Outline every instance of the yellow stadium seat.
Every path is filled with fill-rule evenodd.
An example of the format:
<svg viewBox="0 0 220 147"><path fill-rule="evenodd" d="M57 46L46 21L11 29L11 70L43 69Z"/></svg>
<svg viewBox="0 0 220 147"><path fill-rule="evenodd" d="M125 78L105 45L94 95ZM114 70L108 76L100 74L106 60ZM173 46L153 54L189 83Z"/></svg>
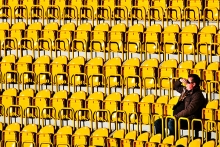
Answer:
<svg viewBox="0 0 220 147"><path fill-rule="evenodd" d="M27 16L28 16L29 19L30 17L31 12L30 14L31 10L31 8L34 4L34 1L32 0L22 0L21 2L20 0L20 5L23 5L21 6L26 8L25 10L25 12L21 10L22 16ZM23 15L24 12L25 14L25 15ZM27 15L26 13L29 12L28 13ZM26 12L26 10L28 11Z"/></svg>
<svg viewBox="0 0 220 147"><path fill-rule="evenodd" d="M52 8L52 14L53 12L52 18L59 19L61 19L63 15L64 11L64 8L68 2L65 0L58 0L60 1L55 0L54 1L53 0L51 4L53 4L48 7L51 8ZM57 15L53 13L57 12Z"/></svg>
<svg viewBox="0 0 220 147"><path fill-rule="evenodd" d="M67 104L68 92L66 90L63 90L56 92L50 100L51 102L51 106L55 108L56 110L56 118L58 118L63 119L61 118L62 114L59 115L61 109L67 107L66 102Z"/></svg>
<svg viewBox="0 0 220 147"><path fill-rule="evenodd" d="M113 13L115 6L115 1L113 0L103 0L101 4L98 4L97 11L97 16L95 17L99 17L96 19L100 18L99 19L109 20L112 16L110 15ZM111 26L111 22L110 20L110 24Z"/></svg>
<svg viewBox="0 0 220 147"><path fill-rule="evenodd" d="M56 49L55 48L55 40L57 36L57 32L59 27L58 23L54 22L52 23L50 23L46 25L42 31L41 38L38 39L38 46L39 50L42 49L42 50L46 50L51 52L51 54L50 54L52 58L52 50ZM38 57L40 57L40 51L38 54Z"/></svg>
<svg viewBox="0 0 220 147"><path fill-rule="evenodd" d="M212 140L210 141L209 141L203 144L202 147L215 147L215 142L216 141Z"/></svg>
<svg viewBox="0 0 220 147"><path fill-rule="evenodd" d="M77 27L77 31L76 29L74 33L73 46L73 52L76 51L84 51L85 53L85 58L87 61L87 52L89 44L89 37L90 37L89 33L90 33L92 29L92 25L89 23L84 23Z"/></svg>
<svg viewBox="0 0 220 147"><path fill-rule="evenodd" d="M47 18L47 9L49 6L49 4L50 6L52 1L42 0L38 0L37 5L41 5L42 6L44 11L44 15L45 17L43 18Z"/></svg>
<svg viewBox="0 0 220 147"><path fill-rule="evenodd" d="M0 29L1 27L0 34L1 48L3 48L4 42L6 38L7 36L8 38L8 34L9 35L7 31L9 30L10 26L8 22L3 22L1 23L0 24Z"/></svg>
<svg viewBox="0 0 220 147"><path fill-rule="evenodd" d="M219 105L219 101L217 100L212 100L211 102L210 100L206 106L206 108L203 108L202 113L202 119L209 120L214 120L215 112L215 110L217 110Z"/></svg>
<svg viewBox="0 0 220 147"><path fill-rule="evenodd" d="M10 83L17 82L18 77L19 78L17 74L17 70L16 72L14 68L15 61L16 63L16 59L15 55L11 54L13 55L9 55L4 57L3 58L1 62L1 70L2 82L6 83Z"/></svg>
<svg viewBox="0 0 220 147"><path fill-rule="evenodd" d="M166 11L168 12L166 12L167 16L166 15L167 19L167 27L168 25L168 20L176 21L180 21L180 26L182 29L182 22L184 14L183 9L184 11L185 5L185 1L183 0L170 0L168 5L169 5Z"/></svg>
<svg viewBox="0 0 220 147"><path fill-rule="evenodd" d="M207 26L203 28L202 29L198 34L197 50L198 52L198 61L201 61L201 58L199 58L200 57L199 54L204 55L206 55L206 59L207 63L213 61L209 61L209 55L211 56L216 53L211 49L211 44L214 43L214 36L217 32L217 30L216 26L212 25L208 25L210 26Z"/></svg>
<svg viewBox="0 0 220 147"><path fill-rule="evenodd" d="M169 98L167 95L163 95L165 96L160 96L156 101L156 103L153 103L152 106L152 114L163 115L164 113L164 105L168 104Z"/></svg>
<svg viewBox="0 0 220 147"><path fill-rule="evenodd" d="M162 142L162 143L159 144L158 147L168 147L174 144L174 137L172 134L171 136L167 136Z"/></svg>
<svg viewBox="0 0 220 147"><path fill-rule="evenodd" d="M121 130L115 130L112 135L113 136L111 136L106 139L107 141L106 140L107 144L107 147L118 146L116 145L120 144L120 139L123 139L125 135L125 130L123 129L119 129Z"/></svg>
<svg viewBox="0 0 220 147"><path fill-rule="evenodd" d="M90 139L89 143L90 142L89 144L95 146L105 146L105 141L108 136L109 136L108 131L109 130L105 128L101 128L96 130L91 134Z"/></svg>
<svg viewBox="0 0 220 147"><path fill-rule="evenodd" d="M4 143L4 147L7 147L18 146L18 143L20 139L19 137L19 133L21 129L21 128L20 124L16 123L15 123L8 125L2 133L2 142Z"/></svg>
<svg viewBox="0 0 220 147"><path fill-rule="evenodd" d="M114 57L116 58L109 59L109 60L105 62L104 67L103 65L104 72L103 72L106 77L107 81L106 81L109 87L114 87L123 85L121 84L122 80L123 80L121 75L120 74L120 70L122 63L122 61L120 57Z"/></svg>
<svg viewBox="0 0 220 147"><path fill-rule="evenodd" d="M172 24L174 25L167 26L162 33L161 38L162 45L161 49L162 47L162 51L164 54L164 60L166 60L167 53L168 54L178 54L178 62L180 61L179 52L178 39L178 35L180 31L180 29L179 25L175 24Z"/></svg>
<svg viewBox="0 0 220 147"><path fill-rule="evenodd" d="M171 89L173 85L173 79L175 76L175 70L177 67L178 62L177 61L176 59L171 59L164 61L160 64L159 68L158 77L160 77L159 82L160 89L164 88L162 89L168 89L170 91L169 93L169 97L171 96ZM160 91L161 94L161 90Z"/></svg>
<svg viewBox="0 0 220 147"><path fill-rule="evenodd" d="M16 56L18 56L18 48L19 48L21 44L21 39L25 36L23 35L26 28L26 24L23 22L19 22L14 24L13 24L10 30L8 31L10 31L10 35L9 37L5 39L4 44L5 42L5 46L4 47L5 51L8 49L12 50L16 50ZM6 56L6 51L5 54Z"/></svg>
<svg viewBox="0 0 220 147"><path fill-rule="evenodd" d="M43 109L44 108L49 106L49 101L51 97L51 91L49 90L43 90L39 91L36 95L37 96L33 98L33 104L34 106L38 106L40 110L41 113ZM42 119L42 116L41 117Z"/></svg>
<svg viewBox="0 0 220 147"><path fill-rule="evenodd" d="M192 140L189 144L188 147L200 147L202 144L201 139L194 139L196 140Z"/></svg>
<svg viewBox="0 0 220 147"><path fill-rule="evenodd" d="M148 53L151 54L159 54L158 56L159 62L161 62L160 55L161 51L160 46L160 37L161 39L160 33L162 33L162 26L158 24L153 25L148 27L147 28L146 32L144 32L144 37L143 39L144 45L141 46L144 48L145 55L145 59L148 59L147 55Z"/></svg>
<svg viewBox="0 0 220 147"><path fill-rule="evenodd" d="M59 146L64 147L68 144L69 145L71 145L71 139L73 132L73 128L70 126L65 126L61 128L60 128L54 136L55 140L55 145Z"/></svg>
<svg viewBox="0 0 220 147"><path fill-rule="evenodd" d="M38 126L35 124L30 124L26 126L25 126L20 133L21 135L21 139L20 141L23 147L31 147L35 145L36 138L35 137L38 131Z"/></svg>
<svg viewBox="0 0 220 147"><path fill-rule="evenodd" d="M114 122L117 118L117 117L116 113L114 113L115 111L120 110L120 105L119 105L122 99L122 94L119 92L114 92L116 93L109 94L105 99L104 101L103 99L103 109L107 110L109 111L111 115L111 118Z"/></svg>
<svg viewBox="0 0 220 147"><path fill-rule="evenodd" d="M13 19L16 18L16 17L18 14L20 12L15 10L19 8L17 6L19 5L19 1L17 0L8 0L7 2L6 0L6 4L5 2L6 6L9 6L12 14L11 14Z"/></svg>
<svg viewBox="0 0 220 147"><path fill-rule="evenodd" d="M23 49L32 50L33 52L33 57L35 57L34 50L38 50L38 39L40 38L40 34L42 30L42 26L43 27L41 22L38 22L30 24L26 30L25 31L25 38L22 38L21 43L21 48Z"/></svg>
<svg viewBox="0 0 220 147"><path fill-rule="evenodd" d="M180 96L176 96L172 98L171 98L168 103L169 104L165 104L164 106L164 110L162 111L164 111L163 115L166 116L173 116L173 106L177 104L179 97Z"/></svg>
<svg viewBox="0 0 220 147"><path fill-rule="evenodd" d="M203 9L204 13L204 19L203 17L204 25L203 23L204 27L206 25L205 22L206 20L211 21L217 21L218 30L219 28L219 23L218 25L219 21L219 17L220 19L219 14L219 10L220 8L219 3L220 1L218 0L205 0L204 5L205 3L204 7L204 11Z"/></svg>
<svg viewBox="0 0 220 147"><path fill-rule="evenodd" d="M93 58L93 49L96 52L104 52L104 62L106 59L106 52L105 54L107 39L107 33L109 32L110 28L108 23L104 23L96 25L93 31L91 31L90 49L91 53L91 58Z"/></svg>
<svg viewBox="0 0 220 147"><path fill-rule="evenodd" d="M196 62L196 58L195 56L197 52L196 51L196 35L198 32L198 26L193 24L191 25L189 25L183 28L181 32L179 34L179 41L181 48L180 46L180 51L182 55L182 61L185 61L184 58L185 55L192 54L194 55L194 62Z"/></svg>
<svg viewBox="0 0 220 147"><path fill-rule="evenodd" d="M133 141L137 139L137 131L130 131L132 132L128 132L123 139L121 139L120 143L122 147L131 147L133 143Z"/></svg>
<svg viewBox="0 0 220 147"><path fill-rule="evenodd" d="M73 23L69 23L62 25L63 26L59 29L61 30L58 30L58 37L55 41L55 48L56 58L57 56L57 50L66 51L70 52L71 48L70 46L73 39L73 34L76 29L76 25ZM68 58L70 59L70 54L69 52Z"/></svg>
<svg viewBox="0 0 220 147"><path fill-rule="evenodd" d="M84 146L88 145L88 139L91 135L91 131L90 128L86 127L82 127L78 129L77 129L73 135L72 136L72 144L73 146L80 145L78 146L82 145L86 145Z"/></svg>
<svg viewBox="0 0 220 147"><path fill-rule="evenodd" d="M66 68L68 60L66 56L60 56L56 58L55 58L51 64L50 63L51 68L51 72L53 80L53 84L57 85L61 85L68 84L68 76L66 72ZM57 89L58 91L58 86Z"/></svg>
<svg viewBox="0 0 220 147"><path fill-rule="evenodd" d="M80 17L81 21L84 19L85 21L85 19L89 20L88 19L92 20L93 25L94 27L94 19L97 15L97 11L98 1L94 0L91 0L87 1L82 1L82 5L79 11L80 11ZM80 22L80 23L84 23L82 22Z"/></svg>
<svg viewBox="0 0 220 147"><path fill-rule="evenodd" d="M44 147L47 147L48 146L48 143L52 143L53 137L54 133L55 135L55 130L54 126L50 125L46 125L48 126L45 126L42 128L40 130L37 134L37 145ZM45 144L46 142L47 144Z"/></svg>
<svg viewBox="0 0 220 147"><path fill-rule="evenodd" d="M150 137L150 133L148 132L147 132L140 134L137 138L137 140L134 140L133 145L133 146L140 147L144 147L146 141L147 142L148 142Z"/></svg>
<svg viewBox="0 0 220 147"><path fill-rule="evenodd" d="M16 88L12 88L5 90L1 96L1 104L3 104L6 112L11 105L15 105L16 103L15 97L16 98L18 94L18 92ZM6 115L10 115L12 113L10 109L10 114L6 114Z"/></svg>
<svg viewBox="0 0 220 147"><path fill-rule="evenodd" d="M20 57L18 61L15 63L15 67L19 75L19 83L22 83L22 85L28 83L33 83L34 79L34 77L35 77L33 72L32 71L31 66L32 68L33 58L33 57L29 55L25 55L27 56ZM24 89L24 86L21 88Z"/></svg>
<svg viewBox="0 0 220 147"><path fill-rule="evenodd" d="M190 71L191 74L197 74L201 79L202 77L202 71L206 69L207 65L207 62L205 61L201 61L197 63L194 67L194 69L193 67Z"/></svg>
<svg viewBox="0 0 220 147"><path fill-rule="evenodd" d="M87 80L88 83L88 79L86 79L86 75L82 73L84 73L85 58L80 56L80 57L73 58L68 64L67 67L67 73L69 76L69 83L73 85L75 87L75 86L85 84L86 80ZM74 89L75 92L75 88Z"/></svg>
<svg viewBox="0 0 220 147"><path fill-rule="evenodd" d="M85 101L87 97L87 93L84 91L78 91L74 93L73 93L69 99L68 100L68 107L71 108L72 108L76 111L82 108L85 108Z"/></svg>
<svg viewBox="0 0 220 147"><path fill-rule="evenodd" d="M186 20L193 21L198 21L198 26L200 29L200 20L202 17L203 5L203 1L201 0L187 0L186 2L186 6L184 10L185 14L184 15L185 27L186 25Z"/></svg>
<svg viewBox="0 0 220 147"><path fill-rule="evenodd" d="M161 143L161 139L162 140L161 134L156 134L152 136L151 137L149 141L150 142L146 142L146 146L153 147L157 147L157 144Z"/></svg>
<svg viewBox="0 0 220 147"><path fill-rule="evenodd" d="M194 62L191 60L187 60L189 61L184 61L179 64L177 70L176 68L176 73L175 74L177 78L183 78L187 79L189 74L191 68L192 69L194 66Z"/></svg>
<svg viewBox="0 0 220 147"><path fill-rule="evenodd" d="M86 63L85 68L85 72L87 75L89 79L89 84L91 87L92 89L94 86L98 86L103 85L102 83L106 84L105 83L105 78L102 77L105 75L102 75L102 68L104 64L103 58L99 57L98 57L91 59Z"/></svg>
<svg viewBox="0 0 220 147"><path fill-rule="evenodd" d="M125 21L127 26L128 26L128 20L130 16L129 17L130 13L130 8L127 7L131 7L132 3L130 2L129 4L129 1L121 0L113 3L115 3L115 5L113 11L113 17L114 25L118 24L117 23L117 21L121 21L119 22Z"/></svg>
<svg viewBox="0 0 220 147"><path fill-rule="evenodd" d="M142 47L141 49L142 37L143 36L142 33L144 32L144 28L143 24L136 24L134 25L129 27L129 29L126 33L127 39L126 49L127 53L127 59L129 59L129 55L130 51L132 53L140 53L140 59L142 62Z"/></svg>
<svg viewBox="0 0 220 147"><path fill-rule="evenodd" d="M108 52L109 53L108 57L110 58L110 53L113 52L122 52L120 53L124 54L124 44L125 38L124 34L126 31L126 25L122 23L120 24L114 25L109 33L109 38L108 47L106 49ZM122 56L122 61L124 61L124 56Z"/></svg>
<svg viewBox="0 0 220 147"><path fill-rule="evenodd" d="M175 142L175 146L180 145L184 145L182 146L186 147L188 143L188 138L187 137L183 137L179 139Z"/></svg>
<svg viewBox="0 0 220 147"><path fill-rule="evenodd" d="M140 59L138 58L132 58L128 60L127 60L123 63L121 72L124 77L124 85L125 85L129 88L133 87L137 87L139 82L142 82L140 81L136 81L140 79L137 79L139 66L140 66Z"/></svg>
<svg viewBox="0 0 220 147"><path fill-rule="evenodd" d="M28 89L26 89L20 92L19 96L17 96L16 101L16 105L20 105L21 106L24 111L27 107L32 106L32 102L33 102L32 100L35 94L34 90L30 88ZM25 118L25 113L24 116Z"/></svg>
<svg viewBox="0 0 220 147"><path fill-rule="evenodd" d="M33 64L33 71L35 72L36 78L37 81L36 81L39 85L42 84L46 84L50 83L51 73L48 71L50 71L49 67L50 61L50 57L46 55L44 56L42 56L38 58L37 59Z"/></svg>
<svg viewBox="0 0 220 147"><path fill-rule="evenodd" d="M153 89L154 87L155 93L157 96L157 92L156 90L157 86L157 82L156 80L158 72L157 71L159 64L159 63L158 59L154 58L146 60L141 64L139 75L140 73L140 77L142 78L144 89ZM143 94L146 95L146 93Z"/></svg>

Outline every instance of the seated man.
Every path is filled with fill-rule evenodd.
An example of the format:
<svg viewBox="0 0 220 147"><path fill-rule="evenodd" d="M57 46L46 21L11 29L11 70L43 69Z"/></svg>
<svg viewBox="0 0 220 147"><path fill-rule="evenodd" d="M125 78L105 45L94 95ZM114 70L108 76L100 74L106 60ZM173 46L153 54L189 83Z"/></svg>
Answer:
<svg viewBox="0 0 220 147"><path fill-rule="evenodd" d="M174 90L175 90L181 94L177 103L173 108L173 114L177 119L181 117L185 117L191 120L195 118L197 119L201 119L202 113L202 109L206 107L207 102L208 102L203 95L199 85L200 85L200 79L198 75L194 74L190 74L188 77L188 81L187 79L183 79L181 78L175 82L174 86ZM157 119L154 124L156 130L156 134L161 134L162 132L162 123L161 119ZM170 134L171 135L175 135L174 120L172 119L168 119L168 127ZM187 127L187 122L183 120L183 121L179 122L181 123L181 128L184 127L184 128ZM186 85L186 87L183 86L182 83Z"/></svg>

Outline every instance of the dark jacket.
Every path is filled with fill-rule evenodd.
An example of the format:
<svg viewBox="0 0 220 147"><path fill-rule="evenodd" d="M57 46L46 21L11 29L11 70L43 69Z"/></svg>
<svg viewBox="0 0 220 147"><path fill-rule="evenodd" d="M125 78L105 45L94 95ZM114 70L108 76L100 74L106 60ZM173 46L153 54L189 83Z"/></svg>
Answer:
<svg viewBox="0 0 220 147"><path fill-rule="evenodd" d="M177 118L181 117L185 117L191 120L191 119L198 118L196 119L201 119L202 113L202 109L206 107L208 101L207 100L202 93L199 86L198 87L194 87L194 89L187 94L184 100L185 109L184 109L177 114L176 116ZM185 89L185 87L180 84L182 84L178 79L174 84L174 90L182 94L182 93ZM178 106L176 105L172 108L174 109Z"/></svg>

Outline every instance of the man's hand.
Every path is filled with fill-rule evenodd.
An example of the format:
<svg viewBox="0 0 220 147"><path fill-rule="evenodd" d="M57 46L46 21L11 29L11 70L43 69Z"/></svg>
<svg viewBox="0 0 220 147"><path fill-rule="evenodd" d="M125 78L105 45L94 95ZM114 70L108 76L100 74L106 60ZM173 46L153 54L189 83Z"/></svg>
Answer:
<svg viewBox="0 0 220 147"><path fill-rule="evenodd" d="M180 82L186 85L187 84L187 80L185 79L180 79Z"/></svg>

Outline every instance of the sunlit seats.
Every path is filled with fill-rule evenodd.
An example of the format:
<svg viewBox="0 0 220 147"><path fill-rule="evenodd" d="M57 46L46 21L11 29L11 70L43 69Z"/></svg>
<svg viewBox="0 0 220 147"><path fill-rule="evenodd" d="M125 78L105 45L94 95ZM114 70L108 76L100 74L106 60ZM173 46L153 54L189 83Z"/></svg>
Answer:
<svg viewBox="0 0 220 147"><path fill-rule="evenodd" d="M210 100L206 106L206 108L203 108L202 113L202 119L208 120L212 120L210 121L214 120L215 112L215 110L217 110L219 105L219 101L217 100L212 100L211 102Z"/></svg>
<svg viewBox="0 0 220 147"><path fill-rule="evenodd" d="M216 145L214 140L210 140L212 141L208 141L201 146L203 147L215 147L215 145Z"/></svg>
<svg viewBox="0 0 220 147"><path fill-rule="evenodd" d="M2 142L4 143L4 147L10 147L19 145L16 143L20 140L19 136L19 133L21 129L21 128L20 124L16 123L12 123L14 124L9 124L2 133Z"/></svg>
<svg viewBox="0 0 220 147"><path fill-rule="evenodd" d="M117 144L121 143L119 142L121 138L122 139L123 139L125 135L125 130L124 129L121 129L119 130L114 131L114 132L111 137L110 135L106 140L107 144L107 147L116 146L117 146Z"/></svg>
<svg viewBox="0 0 220 147"><path fill-rule="evenodd" d="M162 143L161 143L157 146L161 147L165 147L173 145L175 140L174 139L174 135L170 135L172 136L167 136L167 137L163 139Z"/></svg>
<svg viewBox="0 0 220 147"><path fill-rule="evenodd" d="M177 70L176 68L176 73L175 73L177 78L183 78L187 79L190 72L190 68L191 70L194 66L194 62L191 60L187 60L189 61L184 61L179 64Z"/></svg>
<svg viewBox="0 0 220 147"><path fill-rule="evenodd" d="M156 134L152 136L151 137L149 141L150 142L146 142L146 146L153 147L157 147L158 144L161 143L162 138L161 134Z"/></svg>
<svg viewBox="0 0 220 147"><path fill-rule="evenodd" d="M214 21L218 21L220 16L219 15L219 11L220 7L219 5L220 1L218 0L205 0L204 11L204 18L202 19L207 20ZM217 25L218 27L219 30L219 25Z"/></svg>
<svg viewBox="0 0 220 147"><path fill-rule="evenodd" d="M175 143L175 146L180 145L187 146L188 142L188 138L186 137L181 137L183 138L179 138ZM173 147L173 146L172 145L172 147Z"/></svg>
<svg viewBox="0 0 220 147"><path fill-rule="evenodd" d="M61 128L60 128L54 136L55 140L55 145L63 147L67 144L71 145L71 139L73 131L73 128L70 126L65 126Z"/></svg>
<svg viewBox="0 0 220 147"><path fill-rule="evenodd" d="M137 138L137 139L133 141L133 146L140 147L144 147L146 141L147 142L148 142L150 138L150 133L148 132L147 132L140 134Z"/></svg>
<svg viewBox="0 0 220 147"><path fill-rule="evenodd" d="M189 25L183 28L181 32L180 31L179 35L180 51L182 55L182 61L186 61L185 59L185 55L193 54L194 58L194 62L196 62L196 58L195 56L197 52L196 49L197 48L196 41L198 30L198 26L193 24L191 25Z"/></svg>
<svg viewBox="0 0 220 147"><path fill-rule="evenodd" d="M97 146L103 146L105 145L105 141L108 136L109 136L108 133L108 129L104 128L101 128L96 130L91 134L90 139L90 145Z"/></svg>
<svg viewBox="0 0 220 147"><path fill-rule="evenodd" d="M9 33L8 35L8 31L10 27L10 26L8 22L2 22L1 24L0 22L0 26L1 30L0 28L0 34L1 48L3 48L4 42L6 38L7 36L8 38ZM1 16L1 11L0 14Z"/></svg>
<svg viewBox="0 0 220 147"><path fill-rule="evenodd" d="M201 139L197 139L193 140L190 142L189 143L188 147L200 147L202 144Z"/></svg>
<svg viewBox="0 0 220 147"><path fill-rule="evenodd" d="M21 139L20 137L21 141L20 139L21 144L23 144L23 147L31 147L35 145L36 138L35 137L38 131L38 126L35 124L32 124L25 126L20 133L21 135Z"/></svg>
<svg viewBox="0 0 220 147"><path fill-rule="evenodd" d="M161 115L161 117L164 113L164 107L167 103L168 105L169 97L166 95L162 96L160 96L156 101L156 102L152 104L152 114Z"/></svg>
<svg viewBox="0 0 220 147"><path fill-rule="evenodd" d="M85 146L89 144L88 141L88 140L91 135L91 129L87 127L80 127L82 128L78 128L72 136L72 144L73 146L80 145L85 145Z"/></svg>
<svg viewBox="0 0 220 147"><path fill-rule="evenodd" d="M132 147L133 141L137 139L137 131L130 131L132 132L128 132L123 139L120 140L120 142L122 147Z"/></svg>
<svg viewBox="0 0 220 147"><path fill-rule="evenodd" d="M173 106L177 104L179 97L180 96L174 96L176 97L172 97L168 102L169 103L164 105L163 115L166 116L173 116Z"/></svg>
<svg viewBox="0 0 220 147"><path fill-rule="evenodd" d="M144 36L143 41L144 44L142 46L144 49L145 55L145 59L148 59L148 55L146 54L156 54L154 53L158 54L159 63L160 61L161 63L160 55L161 51L160 46L160 41L162 29L162 26L158 24L154 24L156 25L148 26L146 32L144 32Z"/></svg>
<svg viewBox="0 0 220 147"><path fill-rule="evenodd" d="M202 71L206 69L207 65L207 62L205 61L199 61L201 62L196 62L198 63L194 66L195 67L191 69L190 72L192 74L197 74L201 79L202 77Z"/></svg>
<svg viewBox="0 0 220 147"><path fill-rule="evenodd" d="M44 147L46 147L49 145L46 143L52 143L53 139L53 135L55 134L55 130L54 126L50 125L46 125L48 126L45 126L39 130L39 132L37 134L37 145Z"/></svg>

